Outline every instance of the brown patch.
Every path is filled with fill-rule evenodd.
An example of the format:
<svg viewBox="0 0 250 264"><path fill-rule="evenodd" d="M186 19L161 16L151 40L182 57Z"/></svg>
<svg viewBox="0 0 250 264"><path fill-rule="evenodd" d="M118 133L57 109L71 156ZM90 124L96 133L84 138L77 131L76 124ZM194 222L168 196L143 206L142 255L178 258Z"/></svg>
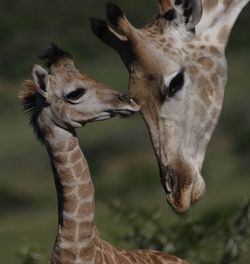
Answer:
<svg viewBox="0 0 250 264"><path fill-rule="evenodd" d="M77 139L69 139L71 140L67 143L67 147L68 151L72 151L75 147L76 149L76 147L78 144Z"/></svg>
<svg viewBox="0 0 250 264"><path fill-rule="evenodd" d="M60 263L64 264L71 263L75 262L77 258L77 254L75 249L73 248L69 248L71 249L59 249L58 252L57 251L55 258L59 261L54 263Z"/></svg>
<svg viewBox="0 0 250 264"><path fill-rule="evenodd" d="M91 182L89 180L89 182L84 184L80 184L78 187L78 194L80 199L84 199L90 196L91 195L93 195L93 186Z"/></svg>
<svg viewBox="0 0 250 264"><path fill-rule="evenodd" d="M59 154L54 155L54 162L61 164L67 164L68 162L68 154L61 153Z"/></svg>
<svg viewBox="0 0 250 264"><path fill-rule="evenodd" d="M58 152L62 152L67 150L67 146L66 142L56 141L55 142L51 142L53 143L51 144L53 149L53 153L54 152L56 151ZM56 150L54 151L54 148Z"/></svg>
<svg viewBox="0 0 250 264"><path fill-rule="evenodd" d="M82 177L83 171L83 164L81 160L80 161L76 163L73 167L74 175L75 173L76 177Z"/></svg>
<svg viewBox="0 0 250 264"><path fill-rule="evenodd" d="M65 219L63 222L64 229L65 228L68 230L70 230L70 232L75 232L76 230L76 222L72 220L68 219Z"/></svg>
<svg viewBox="0 0 250 264"><path fill-rule="evenodd" d="M208 1L203 1L203 9L206 11L212 11L210 10L216 8L216 7L218 4L218 0L206 0Z"/></svg>
<svg viewBox="0 0 250 264"><path fill-rule="evenodd" d="M67 195L71 195L74 191L74 194L76 192L75 188L77 188L75 186L65 185L64 183L63 188L64 196L67 197Z"/></svg>
<svg viewBox="0 0 250 264"><path fill-rule="evenodd" d="M160 261L156 254L154 255L155 254L150 254L150 257L153 263L155 264L159 263L159 264L163 262L161 261Z"/></svg>
<svg viewBox="0 0 250 264"><path fill-rule="evenodd" d="M64 211L68 212L66 213L71 213L75 212L75 211L77 207L77 199L76 195L70 195L66 197L64 203Z"/></svg>
<svg viewBox="0 0 250 264"><path fill-rule="evenodd" d="M165 47L163 50L165 53L169 53L169 49Z"/></svg>
<svg viewBox="0 0 250 264"><path fill-rule="evenodd" d="M97 250L96 254L96 258L95 263L98 264L103 264L102 258L102 254L100 250Z"/></svg>
<svg viewBox="0 0 250 264"><path fill-rule="evenodd" d="M199 48L202 50L203 50L207 47L205 45L201 45Z"/></svg>
<svg viewBox="0 0 250 264"><path fill-rule="evenodd" d="M94 229L94 222L92 221L90 222L81 222L79 225L78 241L79 240L83 240L87 238L90 238L93 233Z"/></svg>
<svg viewBox="0 0 250 264"><path fill-rule="evenodd" d="M71 233L71 232L67 230L63 230L65 231L61 232L61 234L60 234L62 239L67 240L65 241L69 241L71 242L76 240L76 235Z"/></svg>
<svg viewBox="0 0 250 264"><path fill-rule="evenodd" d="M80 252L80 258L84 261L89 261L93 259L95 255L95 248L94 241L91 241L89 245L86 247L81 249Z"/></svg>
<svg viewBox="0 0 250 264"><path fill-rule="evenodd" d="M226 41L227 43L227 41L230 31L228 27L229 26L224 25L220 30L218 35L217 36L217 41L218 39L219 43L224 44Z"/></svg>
<svg viewBox="0 0 250 264"><path fill-rule="evenodd" d="M201 76L198 80L198 84L199 96L203 101L207 107L208 106L209 106L211 101L208 94L207 89L209 84L209 80L204 76Z"/></svg>
<svg viewBox="0 0 250 264"><path fill-rule="evenodd" d="M197 74L199 70L197 66L193 65L192 65L188 67L190 73L193 75Z"/></svg>
<svg viewBox="0 0 250 264"><path fill-rule="evenodd" d="M72 174L71 170L68 168L64 166L62 167L64 168L58 168L59 179L60 178L62 182L62 183L67 185L68 184L72 184L73 181L74 183L74 176Z"/></svg>
<svg viewBox="0 0 250 264"><path fill-rule="evenodd" d="M71 154L70 161L72 164L77 163L75 162L79 160L80 158L81 160L82 155L81 151L78 149L76 150Z"/></svg>
<svg viewBox="0 0 250 264"><path fill-rule="evenodd" d="M203 66L205 66L203 67L207 70L211 70L212 66L213 68L214 63L210 58L206 57L202 57L198 59L197 62Z"/></svg>
<svg viewBox="0 0 250 264"><path fill-rule="evenodd" d="M174 46L169 42L168 41L167 46L168 48L172 48Z"/></svg>
<svg viewBox="0 0 250 264"><path fill-rule="evenodd" d="M52 129L48 126L44 124L41 126L41 129L44 135L48 138L53 138L54 136ZM44 122L46 122L46 121L43 116L41 114L39 117L39 121L40 120L44 119Z"/></svg>
<svg viewBox="0 0 250 264"><path fill-rule="evenodd" d="M218 48L214 46L211 46L209 49L210 53L213 55L218 56L222 56L222 52L220 52Z"/></svg>
<svg viewBox="0 0 250 264"><path fill-rule="evenodd" d="M216 89L219 85L219 82L217 73L213 73L215 74L212 74L211 78L212 82Z"/></svg>
<svg viewBox="0 0 250 264"><path fill-rule="evenodd" d="M95 208L94 203L90 202L86 203L85 203L81 205L77 212L77 216L81 217L86 216L90 216L88 215L94 214L94 210Z"/></svg>
<svg viewBox="0 0 250 264"><path fill-rule="evenodd" d="M62 225L60 236L61 234L61 238L63 238L68 241L75 241L76 237L76 222L72 220L64 220L63 223L63 227ZM61 243L63 243L62 241Z"/></svg>

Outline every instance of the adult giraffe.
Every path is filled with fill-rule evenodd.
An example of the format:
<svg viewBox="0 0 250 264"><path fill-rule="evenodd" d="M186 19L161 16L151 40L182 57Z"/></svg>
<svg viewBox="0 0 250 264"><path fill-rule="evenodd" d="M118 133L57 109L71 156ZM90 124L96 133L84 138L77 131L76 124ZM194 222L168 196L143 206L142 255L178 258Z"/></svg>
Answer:
<svg viewBox="0 0 250 264"><path fill-rule="evenodd" d="M188 0L159 0L159 15L142 29L137 29L131 25L119 7L111 2L107 6L107 15L112 27L102 20L91 17L91 25L94 32L99 38L118 52L129 72L129 86L130 94L140 106L142 115L148 127L159 166L161 182L167 195L167 200L172 208L178 213L182 213L189 209L192 203L198 200L205 191L205 182L201 175L201 171L207 146L219 118L223 102L224 90L227 78L227 64L225 56L225 50L231 30L239 14L249 0Z"/></svg>

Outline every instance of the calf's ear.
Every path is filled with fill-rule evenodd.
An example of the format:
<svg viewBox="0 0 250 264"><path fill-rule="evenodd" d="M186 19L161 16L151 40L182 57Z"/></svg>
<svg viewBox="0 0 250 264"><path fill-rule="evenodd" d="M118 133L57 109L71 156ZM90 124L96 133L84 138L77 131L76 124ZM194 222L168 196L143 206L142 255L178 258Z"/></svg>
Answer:
<svg viewBox="0 0 250 264"><path fill-rule="evenodd" d="M36 89L38 93L42 96L46 98L47 93L48 89L48 72L43 68L39 65L34 65L32 70L32 74L34 82L36 85Z"/></svg>

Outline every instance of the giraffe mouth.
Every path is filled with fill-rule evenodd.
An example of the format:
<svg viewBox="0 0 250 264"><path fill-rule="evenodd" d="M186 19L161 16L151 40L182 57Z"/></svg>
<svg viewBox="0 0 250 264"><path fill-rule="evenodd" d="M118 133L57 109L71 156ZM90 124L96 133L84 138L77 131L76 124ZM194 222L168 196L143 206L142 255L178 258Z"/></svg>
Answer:
<svg viewBox="0 0 250 264"><path fill-rule="evenodd" d="M125 118L133 115L134 113L134 111L127 109L119 109L115 110L111 110L107 112L109 112L111 117L119 116L120 117Z"/></svg>
<svg viewBox="0 0 250 264"><path fill-rule="evenodd" d="M134 115L132 114L136 113L130 110L121 110L117 112L117 115L123 118L124 118Z"/></svg>
<svg viewBox="0 0 250 264"><path fill-rule="evenodd" d="M120 109L116 110L108 110L97 115L93 117L89 120L81 122L78 122L84 124L88 122L92 122L101 121L107 120L112 118L118 116L122 118L125 118L130 116L134 114L134 111L127 109Z"/></svg>
<svg viewBox="0 0 250 264"><path fill-rule="evenodd" d="M113 115L109 114L111 113L106 112L102 114L97 116L98 117L93 117L95 118L91 119L91 122L96 121L101 121L109 119L113 117Z"/></svg>

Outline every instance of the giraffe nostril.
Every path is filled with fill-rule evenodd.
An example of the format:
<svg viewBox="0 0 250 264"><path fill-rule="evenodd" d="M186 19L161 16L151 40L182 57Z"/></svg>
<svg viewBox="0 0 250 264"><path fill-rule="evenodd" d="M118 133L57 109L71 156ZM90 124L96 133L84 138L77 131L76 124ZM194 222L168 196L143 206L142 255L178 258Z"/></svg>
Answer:
<svg viewBox="0 0 250 264"><path fill-rule="evenodd" d="M176 180L176 175L174 175L174 174L170 172L170 174L169 172L166 176L166 188L169 193L174 193L176 190L177 181Z"/></svg>
<svg viewBox="0 0 250 264"><path fill-rule="evenodd" d="M177 185L177 181L175 173L167 166L166 166L162 164L160 166L160 174L161 182L165 191L167 195L172 194L176 191Z"/></svg>
<svg viewBox="0 0 250 264"><path fill-rule="evenodd" d="M130 103L131 103L131 98L126 94L122 94L118 95L117 99L121 102Z"/></svg>

